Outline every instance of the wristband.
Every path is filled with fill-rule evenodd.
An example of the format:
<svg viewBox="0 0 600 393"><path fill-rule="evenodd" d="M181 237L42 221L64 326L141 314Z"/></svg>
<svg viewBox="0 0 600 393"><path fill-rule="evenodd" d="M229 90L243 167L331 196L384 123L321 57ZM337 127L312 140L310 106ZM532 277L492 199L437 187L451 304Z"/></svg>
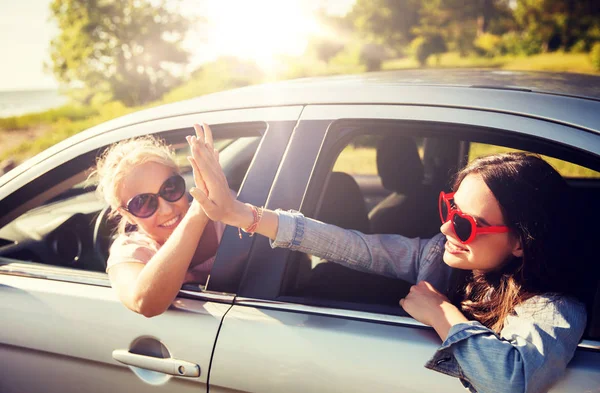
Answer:
<svg viewBox="0 0 600 393"><path fill-rule="evenodd" d="M253 220L252 224L245 228L238 228L238 232L240 240L242 237L242 230L247 233L249 233L249 237L253 236L261 220L264 211L264 207L256 207L252 205L247 203L246 205L250 207L252 211L253 215Z"/></svg>

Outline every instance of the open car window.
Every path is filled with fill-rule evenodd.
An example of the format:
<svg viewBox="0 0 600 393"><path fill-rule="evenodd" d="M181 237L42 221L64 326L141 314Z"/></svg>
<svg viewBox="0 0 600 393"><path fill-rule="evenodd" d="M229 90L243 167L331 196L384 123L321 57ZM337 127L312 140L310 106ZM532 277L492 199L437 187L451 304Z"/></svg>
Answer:
<svg viewBox="0 0 600 393"><path fill-rule="evenodd" d="M94 154L89 154L87 165L78 165L79 172L65 179L61 178L61 168L56 168L55 184L49 184L45 190L35 190L38 194L38 202L0 229L0 259L5 263L15 261L95 272L105 272L108 249L117 229L99 220L105 221L107 205L98 198L95 192L96 180L88 177L95 164L95 158L105 148L101 148ZM215 127L215 148L219 150L221 162L233 190L237 192L242 182L262 137L260 132L253 127L249 131L239 126L234 130L229 131L221 126ZM193 176L190 165L186 158L190 152L184 134L179 129L171 133L164 133L160 136L171 146L188 190L194 185Z"/></svg>
<svg viewBox="0 0 600 393"><path fill-rule="evenodd" d="M502 146L486 141L486 133L471 128L460 134L460 138L454 138L421 125L417 130L404 123L398 122L396 129L388 125L379 131L376 126L364 127L365 131L340 139L337 145L321 153L305 198L309 202L304 205L308 216L334 225L368 234L394 234L412 238L428 239L437 234L441 225L437 204L440 191L450 191L455 172L470 160L482 155L519 150L542 154L568 180L577 203L572 209L584 237L582 244L593 244L600 230L592 224L600 220L600 213L586 209L600 198L600 169L571 161L571 157L583 157L583 154L569 155L561 145L549 146L547 142L539 143L534 139L529 140L504 138ZM292 252L281 291L281 299L305 304L388 314L405 315L397 302L405 296L413 283L356 271L333 262L304 253ZM582 279L582 285L589 286L589 304L600 313L598 301L598 281ZM588 337L600 336L600 321L597 317L588 330ZM600 278L598 263L590 265L590 273ZM585 178L586 182L572 181Z"/></svg>

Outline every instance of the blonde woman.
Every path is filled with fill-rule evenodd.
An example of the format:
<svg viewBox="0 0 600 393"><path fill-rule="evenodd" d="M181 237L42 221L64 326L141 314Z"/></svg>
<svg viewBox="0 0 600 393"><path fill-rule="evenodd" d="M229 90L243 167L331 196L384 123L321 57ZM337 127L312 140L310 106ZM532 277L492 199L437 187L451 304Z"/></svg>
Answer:
<svg viewBox="0 0 600 393"><path fill-rule="evenodd" d="M189 203L185 182L181 175L168 146L151 136L146 136L120 142L110 147L98 160L96 171L99 180L97 191L111 207L113 217L119 219L118 236L111 246L107 266L109 278L121 302L130 309L147 317L159 315L169 307L183 284L187 282L206 283L225 226L221 223L211 221L204 213L197 202ZM197 181L195 187L202 187L202 183ZM125 228L134 228L130 232Z"/></svg>

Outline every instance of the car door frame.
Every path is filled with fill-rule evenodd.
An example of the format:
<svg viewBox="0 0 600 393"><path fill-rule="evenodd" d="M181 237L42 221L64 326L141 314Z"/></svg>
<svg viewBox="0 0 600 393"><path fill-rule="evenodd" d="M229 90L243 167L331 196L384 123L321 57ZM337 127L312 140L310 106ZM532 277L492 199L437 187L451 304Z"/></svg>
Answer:
<svg viewBox="0 0 600 393"><path fill-rule="evenodd" d="M149 320L124 308L111 290L107 274L4 259L0 267L0 289L13 304L4 303L3 328L0 338L0 346L6 356L15 359L12 379L4 379L0 384L4 391L23 391L29 388L15 385L27 381L28 369L23 365L38 359L37 366L44 370L45 382L28 379L34 383L43 383L46 391L68 392L68 385L77 391L84 389L82 375L99 377L95 371L113 369L112 378L105 378L106 386L88 386L89 391L120 391L137 390L144 384L122 364L112 358L111 354L114 349L128 350L139 339L145 337L156 343L164 340L173 357L199 364L200 374L192 384L180 377L158 379L145 372L137 373L147 383L158 382L158 390L196 391L199 386L208 387L210 364L221 321L233 302L235 292L182 290L170 308L162 315ZM255 155L239 191L239 197L255 204L263 204L289 138L302 110L302 105L277 108L255 108L191 114L136 123L83 138L78 135L73 146L63 143L64 150L59 150L4 184L0 193L17 212L1 217L4 224L37 202L35 196L27 201L21 188L33 189L41 184L48 184L55 170L60 170L65 162L70 167L67 172L81 169L71 168L97 154L98 149L122 139L125 132L130 137L141 135L178 132L193 133L192 124L201 121L212 124L217 132L221 125L244 124L263 122L266 128L257 150L264 154ZM214 266L225 265L229 256L234 255L243 262L253 242L239 240L226 234L221 243L228 252L218 256ZM86 331L78 331L76 322L67 327L60 324L62 320L74 322L73 317L68 317L70 308L75 311L77 321L86 326L103 326L105 330L114 332L113 336L93 342L86 341ZM228 269L215 270L216 281L221 281L233 288ZM51 319L53 314L56 323L43 329L45 321L35 321L35 316L42 312ZM84 364L81 374L66 369L53 371L51 364L61 367L73 367L80 363ZM28 314L34 323L19 329L19 320ZM46 340L45 333L50 333L58 338L52 341ZM94 313L94 307L106 310L101 316ZM105 343L112 343L116 347L106 348ZM61 375L65 381L57 381L56 375ZM20 310L19 304L32 307ZM178 322L186 325L174 329ZM73 306L70 295L78 306ZM197 336L203 339L195 342Z"/></svg>
<svg viewBox="0 0 600 393"><path fill-rule="evenodd" d="M414 122L417 126L422 122L449 128L455 125L461 128L473 127L511 133L539 139L545 139L555 144L563 144L595 155L592 165L600 167L600 145L596 141L598 136L590 131L541 119L537 119L516 114L500 113L470 108L454 108L405 105L309 105L304 110L273 184L265 207L270 209L297 210L309 216L315 215L317 205L315 195L319 193L334 162L327 154L334 146L354 132L353 127L346 128L347 121L353 122L393 121ZM287 259L290 250L271 250L270 243L264 238L255 243L250 256L244 279L238 293L238 299L243 297L271 300L276 300L279 293L279 286L286 267L274 262ZM572 157L582 163L579 157ZM310 184L318 184L311 189ZM542 133L535 132L541 129ZM290 183L292 177L294 182Z"/></svg>
<svg viewBox="0 0 600 393"><path fill-rule="evenodd" d="M470 108L435 107L423 105L309 105L304 109L270 193L266 207L299 210L309 217L315 213L316 199L310 194L319 193L333 164L332 158L327 156L333 147L353 132L343 127L345 121L399 121L434 124L449 127L456 126L460 128L473 127L528 137L548 140L555 144L562 144L588 152L595 167L599 167L600 147L597 135L588 129L520 114ZM224 320L216 348L217 356L230 353L235 340L227 330L230 318L239 327L239 316L264 313L299 314L311 318L319 318L317 325L326 326L328 320L343 319L350 321L363 321L375 324L392 325L419 333L424 329L431 333L433 329L407 316L381 314L376 307L360 311L337 308L325 305L315 306L293 302L279 295L291 253L288 249L271 249L268 239L257 239L252 248L244 277L232 308ZM567 377L560 382L564 389L582 389L575 376L585 374L586 363L590 356L597 362L600 355L600 342L593 340L583 340L580 344L575 358L567 371ZM222 370L228 368L244 373L238 362L251 364L257 360L250 356L242 356L239 360L217 358L217 369L212 369L216 386L247 391L244 385L228 385ZM287 345L279 342L255 342L261 350L262 367L268 367L268 356L265 352L267 347ZM600 382L600 373L596 373L594 382ZM344 381L328 381L333 385ZM261 385L261 389L269 390L267 385ZM365 359L370 363L378 359ZM295 179L291 185L289 179ZM236 378L236 383L242 383ZM303 381L293 381L297 384Z"/></svg>

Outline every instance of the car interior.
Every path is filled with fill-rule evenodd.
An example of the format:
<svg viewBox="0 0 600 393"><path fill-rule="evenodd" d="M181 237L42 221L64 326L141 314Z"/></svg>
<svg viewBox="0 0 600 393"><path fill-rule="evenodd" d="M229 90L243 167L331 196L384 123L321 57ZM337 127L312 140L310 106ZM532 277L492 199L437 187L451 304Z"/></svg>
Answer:
<svg viewBox="0 0 600 393"><path fill-rule="evenodd" d="M96 184L93 177L89 177L95 162L95 158L105 149L99 149L86 155L85 163L78 163L77 173L70 173L59 168L51 175L55 180L62 177L67 177L42 194L39 200L27 205L27 210L0 229L0 258L5 258L5 264L15 260L31 263L95 272L105 272L109 248L116 235L116 222L109 218L110 209L95 193ZM236 193L241 185L261 138L260 134L241 137L225 133L225 137L215 138L215 146L220 152L220 159L230 186ZM188 148L184 138L187 133L177 131L162 134L161 138L171 145L188 189L193 186L193 175L187 159Z"/></svg>
<svg viewBox="0 0 600 393"><path fill-rule="evenodd" d="M310 201L302 208L307 216L348 229L369 233L398 234L409 237L429 238L438 232L441 224L437 207L439 191L450 191L454 173L476 156L498 151L522 150L542 154L561 172L572 188L575 200L572 212L577 219L577 229L581 235L581 258L590 274L580 282L587 290L587 303L589 311L587 338L600 339L600 264L595 263L593 244L600 231L594 223L600 222L600 210L590 208L600 197L600 162L595 158L538 140L531 139L498 137L486 130L463 130L452 137L434 130L413 132L392 132L388 128L373 134L373 129L368 129L373 136L369 148L373 150L372 159L376 161L377 174L369 175L342 172L337 167L343 153L322 163L330 170L324 177L325 187L318 187L319 174L313 174L314 180L310 187L321 188L322 192L311 210ZM407 294L411 284L404 281L360 272L304 253L292 252L279 299L304 304L400 315L406 315L398 305L398 301ZM343 141L336 151L341 152L360 138ZM385 191L374 191L374 176ZM582 172L581 166L589 168Z"/></svg>

